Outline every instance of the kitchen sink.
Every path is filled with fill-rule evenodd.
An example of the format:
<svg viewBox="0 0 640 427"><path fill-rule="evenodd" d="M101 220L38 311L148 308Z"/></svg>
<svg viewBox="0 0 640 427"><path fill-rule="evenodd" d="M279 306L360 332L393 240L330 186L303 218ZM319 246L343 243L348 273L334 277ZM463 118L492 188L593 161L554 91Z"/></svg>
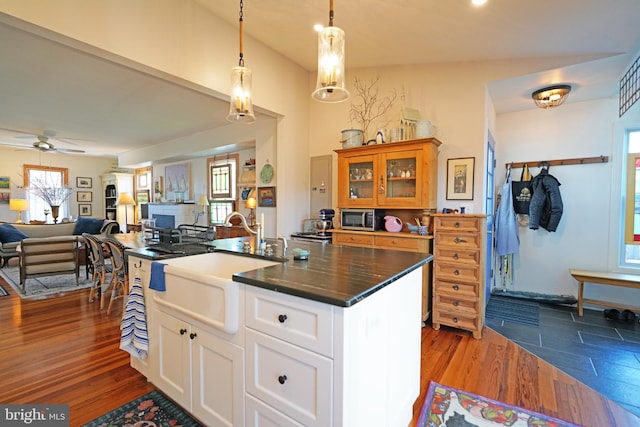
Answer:
<svg viewBox="0 0 640 427"><path fill-rule="evenodd" d="M157 304L209 326L231 334L237 333L239 326L240 292L240 284L232 280L233 274L252 270L278 264L278 262L257 258L234 255L227 253L215 252L165 260L161 261L167 265L164 269L166 292L153 292L154 300Z"/></svg>

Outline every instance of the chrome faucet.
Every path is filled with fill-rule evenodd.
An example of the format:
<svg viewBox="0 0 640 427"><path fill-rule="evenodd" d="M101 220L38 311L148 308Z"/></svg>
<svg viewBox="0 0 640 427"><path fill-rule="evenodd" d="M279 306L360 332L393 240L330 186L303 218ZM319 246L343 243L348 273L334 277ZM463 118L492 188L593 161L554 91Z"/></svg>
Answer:
<svg viewBox="0 0 640 427"><path fill-rule="evenodd" d="M283 244L283 257L286 257L288 247L287 240L284 235L280 235L279 237L278 235L278 240L282 240Z"/></svg>
<svg viewBox="0 0 640 427"><path fill-rule="evenodd" d="M263 225L260 223L256 223L256 229L254 230L249 226L244 215L238 211L234 211L229 213L224 220L224 225L231 225L229 221L235 216L239 216L243 227L246 231L254 236L254 251L257 252L259 251L261 241L262 229Z"/></svg>

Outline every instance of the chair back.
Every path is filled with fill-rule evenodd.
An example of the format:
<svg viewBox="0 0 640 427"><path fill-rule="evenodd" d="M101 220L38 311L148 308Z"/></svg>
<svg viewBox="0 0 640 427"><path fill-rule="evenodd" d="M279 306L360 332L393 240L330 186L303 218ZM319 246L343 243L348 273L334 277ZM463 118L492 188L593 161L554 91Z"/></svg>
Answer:
<svg viewBox="0 0 640 427"><path fill-rule="evenodd" d="M125 257L125 253L126 247L122 243L115 239L110 237L106 237L101 240L108 250L110 259L111 259L112 271L120 275L128 275L128 269Z"/></svg>
<svg viewBox="0 0 640 427"><path fill-rule="evenodd" d="M87 244L90 250L89 255L91 262L99 271L105 264L104 252L103 249L102 240L89 233L83 233L82 236Z"/></svg>

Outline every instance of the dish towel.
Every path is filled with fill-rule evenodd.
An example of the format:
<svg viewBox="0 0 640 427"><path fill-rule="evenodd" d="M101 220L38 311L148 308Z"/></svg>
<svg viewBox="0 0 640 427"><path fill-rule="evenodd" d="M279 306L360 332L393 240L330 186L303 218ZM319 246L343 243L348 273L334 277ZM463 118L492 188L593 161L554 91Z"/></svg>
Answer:
<svg viewBox="0 0 640 427"><path fill-rule="evenodd" d="M121 332L120 349L128 352L133 356L140 359L147 359L149 347L146 319L146 314L143 291L140 275L136 275L133 285L132 285L121 322Z"/></svg>
<svg viewBox="0 0 640 427"><path fill-rule="evenodd" d="M166 264L154 261L151 265L151 271L149 288L154 290L163 292L166 291L165 282L165 278L164 269Z"/></svg>

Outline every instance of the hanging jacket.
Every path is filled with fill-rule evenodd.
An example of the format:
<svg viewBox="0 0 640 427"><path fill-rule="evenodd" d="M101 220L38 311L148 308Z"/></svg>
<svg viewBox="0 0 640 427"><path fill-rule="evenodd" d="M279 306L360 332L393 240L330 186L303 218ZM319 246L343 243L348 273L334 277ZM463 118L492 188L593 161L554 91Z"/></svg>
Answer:
<svg viewBox="0 0 640 427"><path fill-rule="evenodd" d="M563 205L559 187L561 185L557 179L549 173L547 168L543 168L539 174L532 179L533 194L531 199L529 213L529 229L536 229L542 227L550 232L555 232L561 218L563 211Z"/></svg>
<svg viewBox="0 0 640 427"><path fill-rule="evenodd" d="M518 229L515 211L513 206L510 171L509 170L506 182L503 185L499 204L495 220L496 252L498 256L502 256L519 253L519 244Z"/></svg>

